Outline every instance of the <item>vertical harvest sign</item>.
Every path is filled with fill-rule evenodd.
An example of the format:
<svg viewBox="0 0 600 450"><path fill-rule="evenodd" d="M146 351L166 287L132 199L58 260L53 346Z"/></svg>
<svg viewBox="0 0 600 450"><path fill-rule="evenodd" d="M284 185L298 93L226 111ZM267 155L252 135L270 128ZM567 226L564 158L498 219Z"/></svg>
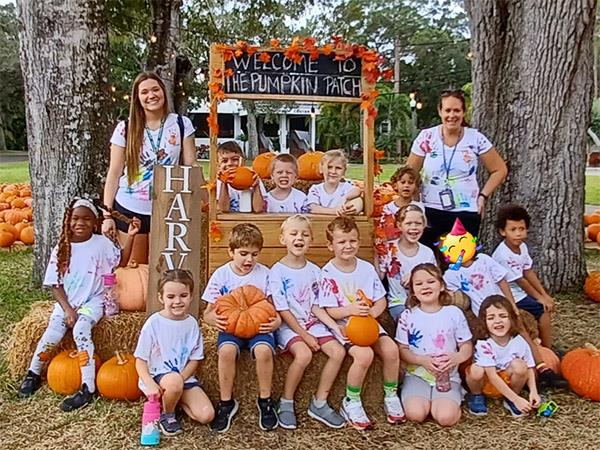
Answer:
<svg viewBox="0 0 600 450"><path fill-rule="evenodd" d="M191 271L195 285L190 313L197 317L199 310L200 281L205 279L201 269L201 261L205 246L201 228L201 188L204 180L201 167L181 166L164 166L156 165L154 171L149 263L149 279L147 313L149 314L163 308L158 299L157 284L164 271L179 268Z"/></svg>

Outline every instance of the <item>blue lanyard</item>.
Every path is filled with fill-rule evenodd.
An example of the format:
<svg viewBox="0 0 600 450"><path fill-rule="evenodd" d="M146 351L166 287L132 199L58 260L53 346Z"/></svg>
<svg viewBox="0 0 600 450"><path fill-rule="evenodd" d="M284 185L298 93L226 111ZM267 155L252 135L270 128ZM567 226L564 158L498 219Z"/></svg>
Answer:
<svg viewBox="0 0 600 450"><path fill-rule="evenodd" d="M145 128L146 134L149 140L152 149L155 154L158 154L160 147L161 142L164 128L165 119L164 118L161 120L161 124L158 137L156 144L153 139L149 129L146 124Z"/></svg>
<svg viewBox="0 0 600 450"><path fill-rule="evenodd" d="M461 129L461 133L452 151L451 157L450 158L448 162L446 161L445 150L446 145L445 145L444 141L443 130L441 130L442 138L442 150L444 165L446 172L446 184L448 184L449 180L449 175L451 168L452 161L454 157L457 147L463 136L463 132Z"/></svg>

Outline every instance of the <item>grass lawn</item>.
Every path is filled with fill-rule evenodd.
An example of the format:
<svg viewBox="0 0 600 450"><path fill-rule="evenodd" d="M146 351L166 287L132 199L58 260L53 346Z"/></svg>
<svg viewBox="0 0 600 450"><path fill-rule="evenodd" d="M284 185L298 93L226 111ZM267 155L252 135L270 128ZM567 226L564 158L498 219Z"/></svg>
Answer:
<svg viewBox="0 0 600 450"><path fill-rule="evenodd" d="M23 162L18 162L0 163L0 183L23 183L28 182L30 178L27 161L21 161Z"/></svg>

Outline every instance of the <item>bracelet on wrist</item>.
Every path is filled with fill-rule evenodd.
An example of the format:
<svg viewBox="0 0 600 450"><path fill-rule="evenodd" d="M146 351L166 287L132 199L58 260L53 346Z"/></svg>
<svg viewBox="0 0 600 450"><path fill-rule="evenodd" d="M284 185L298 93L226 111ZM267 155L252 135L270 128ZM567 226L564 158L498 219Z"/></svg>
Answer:
<svg viewBox="0 0 600 450"><path fill-rule="evenodd" d="M481 197L482 197L487 201L489 200L489 196L481 192L480 192L478 196Z"/></svg>

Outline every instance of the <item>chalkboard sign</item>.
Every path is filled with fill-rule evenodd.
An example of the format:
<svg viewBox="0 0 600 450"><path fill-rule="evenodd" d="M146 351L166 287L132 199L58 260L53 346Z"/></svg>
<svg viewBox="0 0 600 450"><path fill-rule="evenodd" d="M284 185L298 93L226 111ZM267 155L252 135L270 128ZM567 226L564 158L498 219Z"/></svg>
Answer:
<svg viewBox="0 0 600 450"><path fill-rule="evenodd" d="M343 60L335 60L334 55L319 54L317 59L311 60L309 53L301 53L301 60L293 61L285 57L283 52L268 51L269 61L262 61L258 51L250 56L246 53L239 57L234 57L230 60L225 62L225 70L229 69L233 72L232 76L225 77L224 86L225 95L234 98L255 97L279 99L284 96L289 99L300 98L320 98L329 100L360 101L361 91L361 59L353 57Z"/></svg>

